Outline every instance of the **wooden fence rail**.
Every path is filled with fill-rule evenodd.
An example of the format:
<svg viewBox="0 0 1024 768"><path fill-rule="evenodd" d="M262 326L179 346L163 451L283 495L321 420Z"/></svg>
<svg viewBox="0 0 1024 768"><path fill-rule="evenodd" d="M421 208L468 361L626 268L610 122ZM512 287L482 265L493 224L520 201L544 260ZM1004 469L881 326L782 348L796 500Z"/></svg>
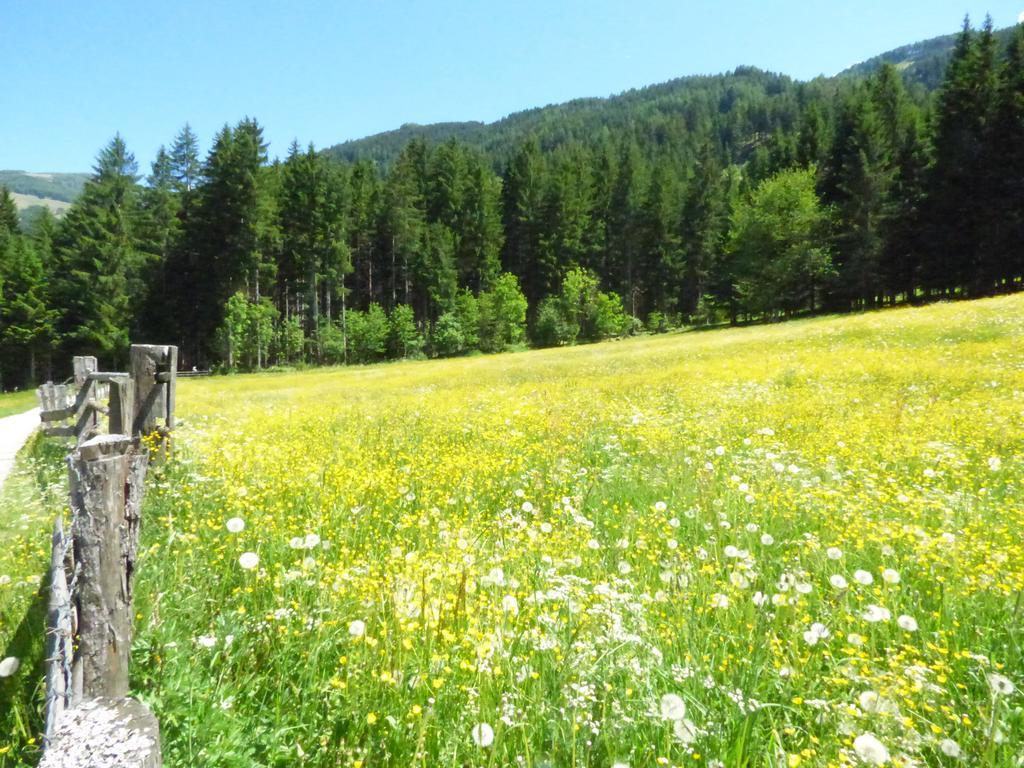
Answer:
<svg viewBox="0 0 1024 768"><path fill-rule="evenodd" d="M158 721L143 703L128 697L133 616L132 591L139 537L144 482L151 454L141 439L156 433L165 446L174 425L177 350L174 346L132 346L130 373L98 372L95 357L75 358L76 392L63 385L46 384L38 390L43 424L45 434L76 437L75 445L68 457L71 527L66 532L61 514L55 520L51 560L46 647L46 678L45 749L40 768L73 767L77 768L154 767L161 765ZM99 433L99 416L108 418L109 433Z"/></svg>

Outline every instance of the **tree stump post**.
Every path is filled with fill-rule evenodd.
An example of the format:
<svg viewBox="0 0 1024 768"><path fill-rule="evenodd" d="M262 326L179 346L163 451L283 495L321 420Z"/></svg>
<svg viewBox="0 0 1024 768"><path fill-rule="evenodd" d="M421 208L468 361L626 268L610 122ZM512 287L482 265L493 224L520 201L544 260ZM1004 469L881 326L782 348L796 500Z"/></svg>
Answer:
<svg viewBox="0 0 1024 768"><path fill-rule="evenodd" d="M158 721L146 705L133 698L99 698L84 703L77 708L65 711L60 717L53 738L40 763L40 768L160 768L162 764Z"/></svg>
<svg viewBox="0 0 1024 768"><path fill-rule="evenodd" d="M74 356L73 361L73 366L75 385L81 400L83 388L93 389L93 384L88 378L89 374L98 370L97 358L93 356ZM94 410L86 409L77 425L79 437L87 439L98 432L99 424L99 416ZM93 394L88 393L83 396L88 400Z"/></svg>
<svg viewBox="0 0 1024 768"><path fill-rule="evenodd" d="M128 670L132 631L132 582L138 538L142 485L147 464L144 452L130 452L131 440L124 435L101 435L82 444L69 460L70 493L72 512L72 539L77 578L73 599L78 618L76 650L72 667L74 690L73 703L104 696L116 698L124 697L128 691Z"/></svg>
<svg viewBox="0 0 1024 768"><path fill-rule="evenodd" d="M174 424L174 390L176 382L177 347L166 345L132 345L130 352L130 375L134 385L134 408L135 412L132 435L136 437L150 435L162 426L169 430Z"/></svg>

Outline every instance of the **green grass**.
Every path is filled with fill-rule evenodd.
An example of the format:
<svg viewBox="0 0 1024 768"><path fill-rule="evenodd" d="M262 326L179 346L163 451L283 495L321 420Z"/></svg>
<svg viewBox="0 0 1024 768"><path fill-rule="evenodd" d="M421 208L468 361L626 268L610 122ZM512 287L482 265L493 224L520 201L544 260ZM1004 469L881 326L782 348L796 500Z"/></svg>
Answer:
<svg viewBox="0 0 1024 768"><path fill-rule="evenodd" d="M991 300L486 357L181 381L176 459L149 476L137 590L133 688L159 715L169 766L524 766L863 766L875 738L896 765L1016 768L1024 731L1024 608L1024 295ZM0 768L29 763L38 677L6 693L28 732L9 715L0 725L15 734ZM0 570L23 582L39 569L46 543L45 515L8 541L24 541L25 556L0 556ZM8 609L0 587L0 617L18 626L32 603L28 581ZM51 486L42 472L21 481L36 496Z"/></svg>
<svg viewBox="0 0 1024 768"><path fill-rule="evenodd" d="M11 415L21 413L37 406L37 398L35 389L6 393L0 393L0 418Z"/></svg>

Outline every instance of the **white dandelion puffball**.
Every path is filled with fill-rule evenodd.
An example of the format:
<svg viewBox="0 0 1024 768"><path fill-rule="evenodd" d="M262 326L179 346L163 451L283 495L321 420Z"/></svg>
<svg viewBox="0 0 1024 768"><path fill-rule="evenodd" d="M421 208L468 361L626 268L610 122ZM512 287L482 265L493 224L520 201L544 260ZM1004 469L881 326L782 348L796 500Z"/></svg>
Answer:
<svg viewBox="0 0 1024 768"><path fill-rule="evenodd" d="M853 576L855 581L862 585L867 586L872 584L874 580L873 575L869 572L865 570L856 570Z"/></svg>
<svg viewBox="0 0 1024 768"><path fill-rule="evenodd" d="M242 554L239 558L239 564L243 569L250 570L256 568L259 562L259 558L256 553L250 551Z"/></svg>
<svg viewBox="0 0 1024 768"><path fill-rule="evenodd" d="M876 623L884 621L888 621L891 617L891 613L887 608L872 604L863 612L862 617L867 621L871 623Z"/></svg>
<svg viewBox="0 0 1024 768"><path fill-rule="evenodd" d="M502 600L502 608L503 612L514 616L519 614L519 604L517 598L513 595L505 595Z"/></svg>
<svg viewBox="0 0 1024 768"><path fill-rule="evenodd" d="M1008 696L1014 693L1016 689L1014 683L1006 677L997 673L991 673L986 676L991 690L997 695L1001 695Z"/></svg>
<svg viewBox="0 0 1024 768"><path fill-rule="evenodd" d="M816 645L818 641L826 639L830 636L830 632L823 624L816 622L807 630L803 634L803 638L808 645Z"/></svg>
<svg viewBox="0 0 1024 768"><path fill-rule="evenodd" d="M621 762L617 762L612 764L612 768L630 768L630 764Z"/></svg>
<svg viewBox="0 0 1024 768"><path fill-rule="evenodd" d="M848 582L842 575L838 574L833 574L829 580L831 585L836 589L842 590L848 588Z"/></svg>
<svg viewBox="0 0 1024 768"><path fill-rule="evenodd" d="M878 708L879 695L876 691L870 690L865 690L858 697L858 703L862 711L870 713L876 711Z"/></svg>
<svg viewBox="0 0 1024 768"><path fill-rule="evenodd" d="M303 548L308 549L314 548L320 544L321 540L320 536L315 533L309 533L304 537L303 544Z"/></svg>
<svg viewBox="0 0 1024 768"><path fill-rule="evenodd" d="M680 719L673 722L673 733L676 739L684 745L690 745L696 740L697 734L696 727L693 722L687 719Z"/></svg>
<svg viewBox="0 0 1024 768"><path fill-rule="evenodd" d="M494 730L488 723L479 723L472 728L471 735L473 740L476 745L482 748L490 747L493 743L494 739Z"/></svg>
<svg viewBox="0 0 1024 768"><path fill-rule="evenodd" d="M205 636L200 636L196 638L196 642L201 646L205 648L209 649L213 648L216 644L217 640L216 636L207 635Z"/></svg>
<svg viewBox="0 0 1024 768"><path fill-rule="evenodd" d="M663 501L659 501L654 504L655 511L660 512L665 512L667 509L667 503Z"/></svg>
<svg viewBox="0 0 1024 768"><path fill-rule="evenodd" d="M521 505L521 510L525 513L532 513L534 509L533 504L529 501L524 501Z"/></svg>
<svg viewBox="0 0 1024 768"><path fill-rule="evenodd" d="M21 664L20 660L16 657L11 656L3 659L0 663L0 678L10 677L16 674Z"/></svg>
<svg viewBox="0 0 1024 768"><path fill-rule="evenodd" d="M844 556L842 550L835 546L827 548L826 552L828 559L835 561L840 559Z"/></svg>
<svg viewBox="0 0 1024 768"><path fill-rule="evenodd" d="M771 546L774 542L774 538L771 534L765 533L760 538L762 545L767 546Z"/></svg>
<svg viewBox="0 0 1024 768"><path fill-rule="evenodd" d="M1002 463L1000 458L996 456L988 458L988 465L990 470L994 472L1000 470Z"/></svg>
<svg viewBox="0 0 1024 768"><path fill-rule="evenodd" d="M758 591L753 595L752 600L756 606L760 607L764 605L769 601L769 597L760 591Z"/></svg>
<svg viewBox="0 0 1024 768"><path fill-rule="evenodd" d="M869 765L882 765L889 761L889 753L887 748L871 733L865 733L854 739L854 749L858 757L865 763Z"/></svg>
<svg viewBox="0 0 1024 768"><path fill-rule="evenodd" d="M882 576L884 581L889 584L898 584L901 579L900 574L892 568L886 568L883 572Z"/></svg>
<svg viewBox="0 0 1024 768"><path fill-rule="evenodd" d="M351 636L356 638L365 636L366 626L364 621L357 619L349 622L348 631Z"/></svg>
<svg viewBox="0 0 1024 768"><path fill-rule="evenodd" d="M918 628L918 623L914 617L905 614L898 616L897 623L900 628L907 632L915 632Z"/></svg>
<svg viewBox="0 0 1024 768"><path fill-rule="evenodd" d="M957 742L948 738L944 738L939 745L940 749L944 755L953 758L959 758L961 755L961 748Z"/></svg>
<svg viewBox="0 0 1024 768"><path fill-rule="evenodd" d="M225 525L227 530L232 533L241 533L245 528L245 523L243 519L239 517L233 517L226 521Z"/></svg>
<svg viewBox="0 0 1024 768"><path fill-rule="evenodd" d="M720 445L715 448L714 452L716 456L722 456L724 455L726 451L724 447Z"/></svg>
<svg viewBox="0 0 1024 768"><path fill-rule="evenodd" d="M682 698L675 694L669 693L662 696L660 702L660 712L662 719L673 721L682 721L686 715L686 705Z"/></svg>

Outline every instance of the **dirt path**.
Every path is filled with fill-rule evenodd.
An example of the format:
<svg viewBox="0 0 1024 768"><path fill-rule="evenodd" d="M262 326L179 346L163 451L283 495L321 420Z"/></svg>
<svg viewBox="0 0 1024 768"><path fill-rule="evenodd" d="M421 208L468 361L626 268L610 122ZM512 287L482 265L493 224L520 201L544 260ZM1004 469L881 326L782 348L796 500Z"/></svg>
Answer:
<svg viewBox="0 0 1024 768"><path fill-rule="evenodd" d="M0 489L2 487L6 478L13 467L15 456L35 429L39 424L39 409L33 409L21 414L0 418Z"/></svg>

